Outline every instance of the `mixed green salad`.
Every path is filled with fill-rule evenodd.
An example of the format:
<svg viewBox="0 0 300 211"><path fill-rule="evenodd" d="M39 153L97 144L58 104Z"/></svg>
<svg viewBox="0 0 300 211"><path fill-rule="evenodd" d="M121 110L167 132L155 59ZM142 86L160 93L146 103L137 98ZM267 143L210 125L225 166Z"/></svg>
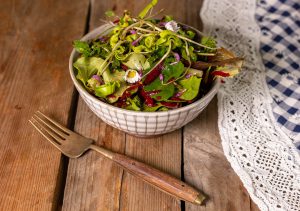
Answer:
<svg viewBox="0 0 300 211"><path fill-rule="evenodd" d="M122 17L116 17L112 11L107 12L107 16L113 16L114 21L110 21L111 27L97 36L93 40L85 41L75 40L73 46L80 55L73 65L76 71L76 78L81 81L86 90L103 101L115 106L129 110L154 112L178 108L189 104L203 97L209 90L216 77L232 77L238 73L242 65L243 59L235 56L225 48L218 48L215 40L211 37L203 36L187 26L178 23L170 16L165 16L161 19L155 19L151 12L158 0L154 0L135 18L126 10Z"/></svg>

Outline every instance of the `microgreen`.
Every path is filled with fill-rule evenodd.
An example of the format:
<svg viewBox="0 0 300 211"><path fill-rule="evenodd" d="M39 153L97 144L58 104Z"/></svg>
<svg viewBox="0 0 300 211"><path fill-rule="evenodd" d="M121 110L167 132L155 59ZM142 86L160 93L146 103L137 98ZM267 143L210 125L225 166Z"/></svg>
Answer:
<svg viewBox="0 0 300 211"><path fill-rule="evenodd" d="M122 16L118 16L112 11L108 11L104 14L110 19L110 26L93 39L88 41L75 40L72 45L80 55L73 65L76 73L76 77L90 93L110 104L123 108L136 111L163 111L180 107L188 104L206 93L215 77L234 76L239 72L242 64L242 59L236 57L230 52L222 48L217 49L217 43L213 38L204 36L191 28L176 22L172 16L165 15L160 19L152 18L159 13L152 14L153 7L157 4L158 0L153 0L135 17L125 10ZM136 73L134 80L129 77L130 72ZM202 77L205 77L202 84Z"/></svg>

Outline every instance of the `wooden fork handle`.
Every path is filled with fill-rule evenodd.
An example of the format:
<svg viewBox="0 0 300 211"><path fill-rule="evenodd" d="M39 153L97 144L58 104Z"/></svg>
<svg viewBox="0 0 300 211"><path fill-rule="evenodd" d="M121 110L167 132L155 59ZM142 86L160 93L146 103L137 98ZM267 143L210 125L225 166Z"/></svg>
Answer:
<svg viewBox="0 0 300 211"><path fill-rule="evenodd" d="M205 199L204 195L192 187L176 178L171 176L141 162L140 162L121 154L115 153L114 154L112 159L126 170L141 179L153 186L164 192L181 199L195 204L202 204Z"/></svg>

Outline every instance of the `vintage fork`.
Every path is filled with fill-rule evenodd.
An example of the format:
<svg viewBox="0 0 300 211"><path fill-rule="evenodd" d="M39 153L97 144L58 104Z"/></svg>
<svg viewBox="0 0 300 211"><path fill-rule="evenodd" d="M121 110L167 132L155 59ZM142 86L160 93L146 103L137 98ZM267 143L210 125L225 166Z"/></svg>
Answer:
<svg viewBox="0 0 300 211"><path fill-rule="evenodd" d="M68 157L72 158L76 158L82 155L86 151L90 149L94 150L109 159L112 160L124 169L141 179L162 191L183 200L197 204L202 204L205 199L204 195L189 185L175 178L152 167L121 154L113 152L102 147L94 145L94 141L88 138L82 136L68 129L57 122L51 119L39 111L37 111L29 121L39 132L59 150Z"/></svg>

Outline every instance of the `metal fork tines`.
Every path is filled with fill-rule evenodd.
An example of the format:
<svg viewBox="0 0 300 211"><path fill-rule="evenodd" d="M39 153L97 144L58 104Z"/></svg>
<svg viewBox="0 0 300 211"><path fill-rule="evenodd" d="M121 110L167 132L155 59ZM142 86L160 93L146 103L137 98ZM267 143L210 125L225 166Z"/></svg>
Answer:
<svg viewBox="0 0 300 211"><path fill-rule="evenodd" d="M49 118L43 114L39 111L37 111L29 121L47 140L51 142L54 146L59 147L65 139L69 136L70 132L69 130L53 120Z"/></svg>
<svg viewBox="0 0 300 211"><path fill-rule="evenodd" d="M68 156L73 158L78 157L90 147L93 142L92 140L84 137L74 132L63 126L57 122L51 119L39 111L37 111L29 121L42 135L58 149L64 154Z"/></svg>

